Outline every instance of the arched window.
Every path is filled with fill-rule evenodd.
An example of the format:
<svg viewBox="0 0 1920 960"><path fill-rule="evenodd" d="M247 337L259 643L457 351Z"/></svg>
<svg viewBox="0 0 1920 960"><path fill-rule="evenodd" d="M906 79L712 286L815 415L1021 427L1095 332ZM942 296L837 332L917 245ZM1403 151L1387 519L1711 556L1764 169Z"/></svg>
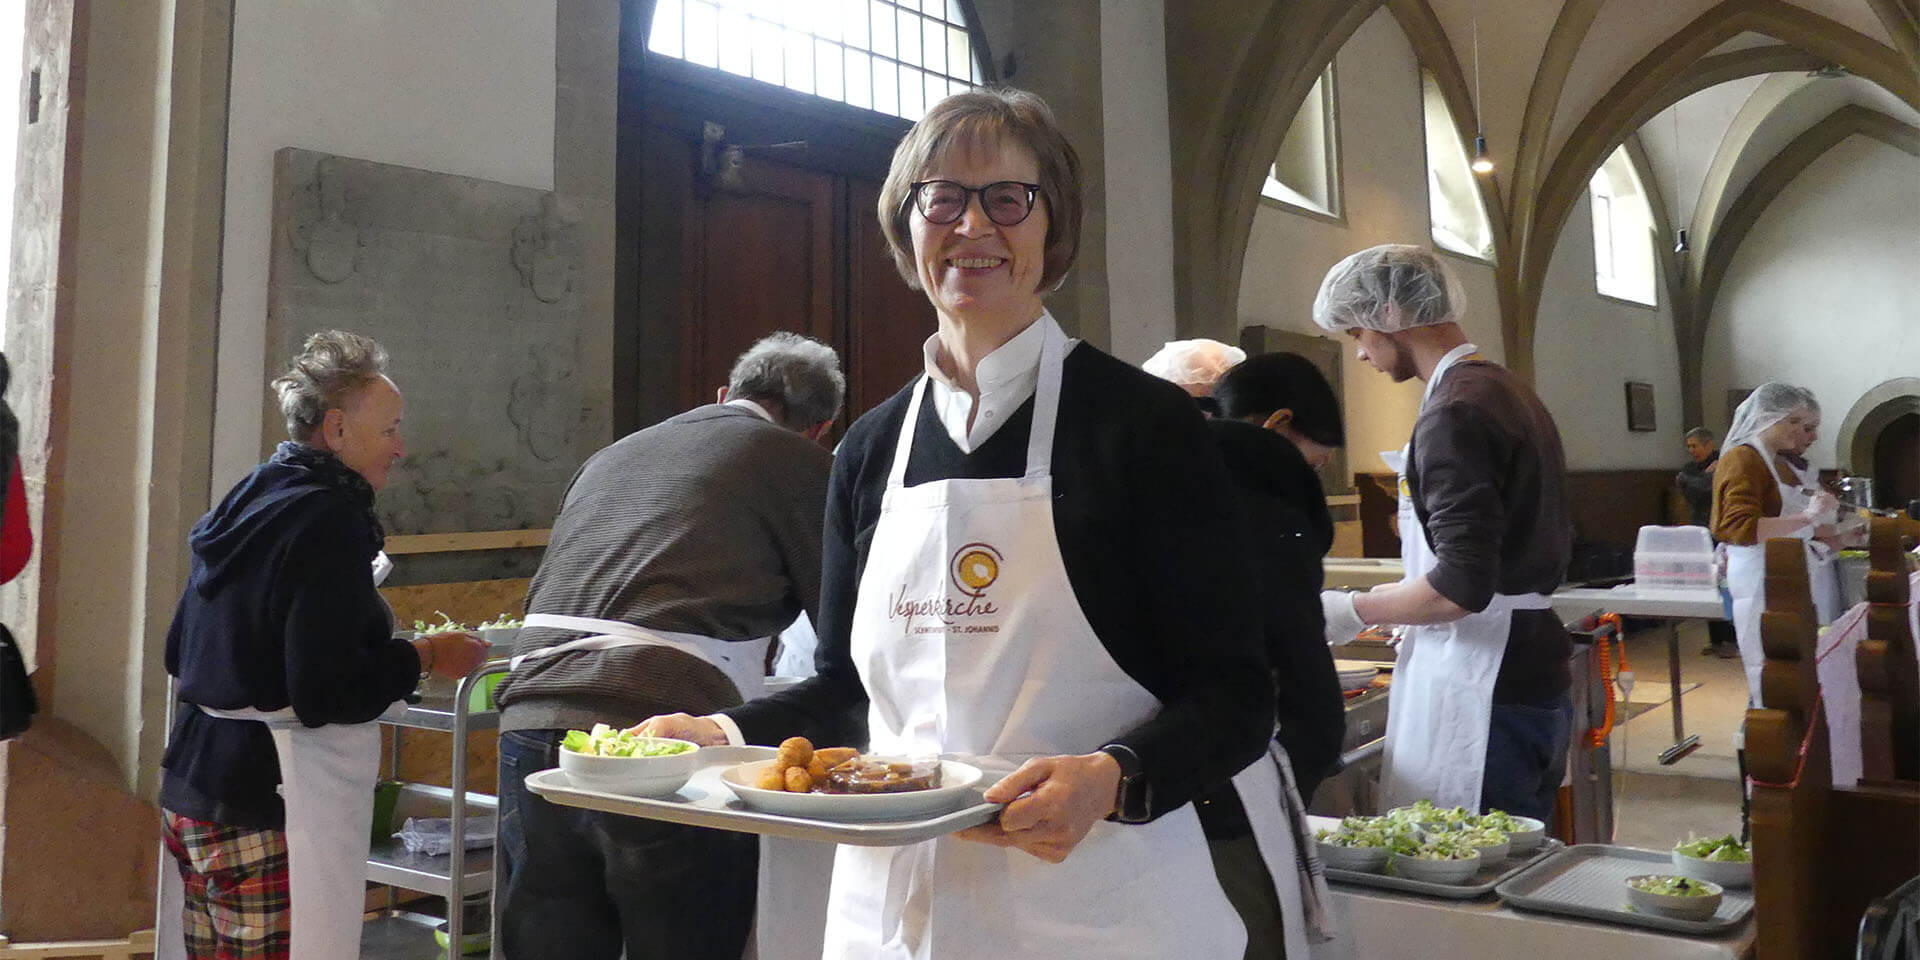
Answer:
<svg viewBox="0 0 1920 960"><path fill-rule="evenodd" d="M1437 247L1466 256L1489 260L1493 258L1494 246L1491 225L1486 215L1467 151L1439 85L1428 72L1422 71L1423 107L1432 240Z"/></svg>
<svg viewBox="0 0 1920 960"><path fill-rule="evenodd" d="M658 0L648 44L649 51L914 121L934 102L981 82L981 72L958 0Z"/></svg>
<svg viewBox="0 0 1920 960"><path fill-rule="evenodd" d="M1334 73L1331 64L1313 86L1289 127L1263 185L1262 195L1285 204L1332 216L1339 216L1339 191Z"/></svg>
<svg viewBox="0 0 1920 960"><path fill-rule="evenodd" d="M1596 290L1601 294L1650 306L1657 306L1653 222L1647 195L1624 146L1615 150L1590 181L1595 257Z"/></svg>

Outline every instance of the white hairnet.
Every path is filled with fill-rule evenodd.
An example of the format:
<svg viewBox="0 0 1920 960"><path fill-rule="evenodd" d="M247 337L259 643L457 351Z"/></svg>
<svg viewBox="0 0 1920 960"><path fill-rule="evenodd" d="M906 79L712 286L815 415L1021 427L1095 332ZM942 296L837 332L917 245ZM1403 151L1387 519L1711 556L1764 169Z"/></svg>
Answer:
<svg viewBox="0 0 1920 960"><path fill-rule="evenodd" d="M1246 359L1244 350L1214 340L1201 338L1168 342L1141 366L1144 371L1156 377L1182 386L1193 385L1210 387L1229 370Z"/></svg>
<svg viewBox="0 0 1920 960"><path fill-rule="evenodd" d="M1333 267L1322 282L1312 308L1312 320L1330 333L1342 333L1354 327L1391 333L1419 327L1459 321L1465 310L1464 294L1457 279L1436 254L1422 247L1399 244L1374 246L1351 255Z"/></svg>
<svg viewBox="0 0 1920 960"><path fill-rule="evenodd" d="M1804 408L1818 415L1819 406L1812 392L1806 389L1779 382L1768 382L1755 389L1738 407L1724 441L1725 449L1730 449L1755 440L1768 428L1785 419L1798 409Z"/></svg>

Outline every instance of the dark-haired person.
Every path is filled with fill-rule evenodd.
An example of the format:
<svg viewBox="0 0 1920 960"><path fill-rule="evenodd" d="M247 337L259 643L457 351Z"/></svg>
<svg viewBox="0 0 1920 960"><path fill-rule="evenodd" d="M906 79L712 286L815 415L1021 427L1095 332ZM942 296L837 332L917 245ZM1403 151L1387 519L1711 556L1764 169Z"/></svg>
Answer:
<svg viewBox="0 0 1920 960"><path fill-rule="evenodd" d="M161 897L159 957L346 959L358 958L372 802L380 749L376 716L413 689L423 673L461 678L483 661L487 645L471 633L445 633L411 642L394 639L391 611L376 591L375 563L384 540L373 499L404 450L401 438L402 396L385 374L386 351L367 337L332 330L311 336L287 372L272 382L291 439L229 492L191 531L192 567L167 638L166 667L178 681L179 704L162 767L163 841L173 860Z"/></svg>
<svg viewBox="0 0 1920 960"><path fill-rule="evenodd" d="M1337 763L1345 732L1345 711L1331 651L1325 640L1320 595L1324 582L1322 561L1332 544L1333 526L1316 469L1344 444L1344 431L1334 391L1311 362L1297 354L1275 352L1255 356L1233 366L1212 387L1218 412L1208 425L1227 468L1249 551L1244 565L1255 575L1263 613L1263 632L1276 690L1277 741L1285 753L1292 781L1285 799L1302 815L1318 785ZM1279 956L1282 945L1261 939L1260 932L1278 930L1272 901L1240 796L1225 784L1202 800L1198 809L1224 887L1247 922L1251 936L1247 957Z"/></svg>
<svg viewBox="0 0 1920 960"><path fill-rule="evenodd" d="M1032 93L990 88L953 95L933 106L898 146L876 210L901 275L936 308L938 331L923 344L924 375L851 426L835 458L827 504L817 676L724 713L749 743L774 744L796 733L820 743L860 742L842 718L864 707L871 750L882 754L973 754L990 774L986 799L1007 804L996 823L900 848L838 847L822 955L837 960L998 960L1009 957L1098 957L1104 960L1242 960L1245 926L1221 887L1191 800L1226 779L1268 802L1247 805L1287 911L1289 953L1306 957L1291 825L1283 820L1278 767L1269 757L1274 695L1225 472L1192 400L1180 390L1067 335L1044 306L1075 260L1083 217L1082 168L1051 111ZM732 740L720 722L681 714L651 718L642 731L718 744ZM965 613L931 618L901 612L926 605Z"/></svg>
<svg viewBox="0 0 1920 960"><path fill-rule="evenodd" d="M1306 357L1277 351L1252 357L1230 370L1214 387L1221 414L1208 424L1227 466L1247 527L1254 569L1261 579L1267 649L1276 680L1280 744L1287 750L1303 800L1308 798L1337 761L1345 729L1344 705L1328 645L1319 595L1324 583L1323 560L1333 544L1333 524L1316 468L1325 464L1346 440L1338 400L1324 376Z"/></svg>

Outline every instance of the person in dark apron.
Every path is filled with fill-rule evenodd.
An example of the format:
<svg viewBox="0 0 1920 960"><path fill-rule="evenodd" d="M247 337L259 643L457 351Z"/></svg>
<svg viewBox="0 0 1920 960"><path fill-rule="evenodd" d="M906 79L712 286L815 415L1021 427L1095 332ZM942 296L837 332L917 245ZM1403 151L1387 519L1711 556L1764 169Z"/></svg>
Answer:
<svg viewBox="0 0 1920 960"><path fill-rule="evenodd" d="M1072 266L1081 224L1080 165L1047 106L1027 92L982 89L935 104L898 148L877 210L904 280L928 294L940 326L924 346L925 374L851 426L836 458L828 503L817 676L725 714L746 742L770 744L796 734L829 744L864 738L871 752L970 756L997 779L986 798L1008 804L997 823L899 849L841 846L834 865L822 956L839 960L992 960L1012 956L1242 960L1247 931L1221 889L1191 801L1206 786L1231 779L1254 798L1247 811L1276 884L1295 885L1293 834L1280 806L1282 770L1266 752L1273 729L1273 693L1222 464L1188 395L1067 335L1042 302ZM643 730L713 743L732 740L716 721L682 715L653 718ZM1293 910L1288 952L1306 956L1300 910ZM838 721L864 705L865 737Z"/></svg>
<svg viewBox="0 0 1920 960"><path fill-rule="evenodd" d="M415 641L394 639L392 613L375 589L386 565L373 499L404 450L400 434L403 398L384 372L387 354L375 341L330 330L310 337L288 371L273 382L291 437L196 524L191 533L192 567L167 640L166 669L179 680L176 717L162 765L163 856L155 949L161 958L296 957L302 960L353 960L359 953L370 823L380 748L375 718L413 689L423 673L463 677L485 659L487 645L473 634L446 633Z"/></svg>

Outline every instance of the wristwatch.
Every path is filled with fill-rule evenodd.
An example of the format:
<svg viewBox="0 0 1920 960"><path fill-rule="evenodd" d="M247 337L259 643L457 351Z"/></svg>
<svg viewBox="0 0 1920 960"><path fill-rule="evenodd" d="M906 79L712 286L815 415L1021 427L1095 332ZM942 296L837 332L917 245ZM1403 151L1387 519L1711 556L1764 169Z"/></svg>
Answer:
<svg viewBox="0 0 1920 960"><path fill-rule="evenodd" d="M1151 821L1152 801L1151 783L1145 777L1141 760L1133 749L1123 744L1112 743L1101 747L1102 751L1112 756L1120 767L1121 776L1117 786L1114 810L1106 819L1120 823L1139 824Z"/></svg>

